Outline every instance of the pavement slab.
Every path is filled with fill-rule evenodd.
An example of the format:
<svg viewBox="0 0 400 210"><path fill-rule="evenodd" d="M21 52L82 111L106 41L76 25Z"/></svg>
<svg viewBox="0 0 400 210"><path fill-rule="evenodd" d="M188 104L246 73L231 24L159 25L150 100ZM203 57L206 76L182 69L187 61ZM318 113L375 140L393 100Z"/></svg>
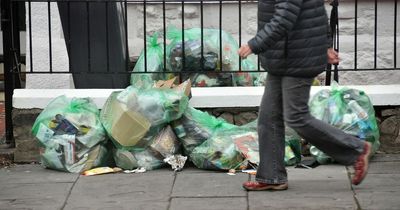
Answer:
<svg viewBox="0 0 400 210"><path fill-rule="evenodd" d="M167 209L168 204L172 187L175 177L172 171L161 170L159 171L151 171L144 174L109 174L89 177L81 176L76 183L66 203L65 209Z"/></svg>
<svg viewBox="0 0 400 210"><path fill-rule="evenodd" d="M331 164L329 165L321 165L316 168L312 169L304 169L300 168L288 167L287 168L289 183L299 180L324 180L328 179L335 180L345 180L349 183L348 178L346 167L345 167L341 165Z"/></svg>
<svg viewBox="0 0 400 210"><path fill-rule="evenodd" d="M70 190L73 184L74 183L24 183L20 184L10 183L11 184L1 182L0 199L0 209L4 210L17 209L30 209L34 210L57 209L61 209Z"/></svg>
<svg viewBox="0 0 400 210"><path fill-rule="evenodd" d="M399 210L400 208L400 203L399 199L400 197L400 193L397 189L396 191L392 192L372 191L368 193L361 193L357 194L357 198L360 203L360 209L365 210Z"/></svg>
<svg viewBox="0 0 400 210"><path fill-rule="evenodd" d="M191 209L212 210L246 210L247 208L247 202L246 197L226 197L220 198L214 197L216 198L172 198L170 208L170 210L186 210Z"/></svg>
<svg viewBox="0 0 400 210"><path fill-rule="evenodd" d="M249 192L249 209L307 209L353 209L357 208L355 202L345 167L336 165L325 165L312 169L297 169L292 167L288 168L289 184L289 189L285 191L273 192L268 191L256 192Z"/></svg>
<svg viewBox="0 0 400 210"><path fill-rule="evenodd" d="M368 175L361 185L353 187L355 195L355 197L360 205L360 209L373 210L377 209L381 210L388 209L400 209L400 155L377 155L372 159Z"/></svg>
<svg viewBox="0 0 400 210"><path fill-rule="evenodd" d="M368 174L400 174L400 167L393 167L393 164L396 162L372 162L370 165L368 172ZM400 165L400 161L396 163L398 164L396 165ZM377 164L372 164L375 163Z"/></svg>
<svg viewBox="0 0 400 210"><path fill-rule="evenodd" d="M28 164L24 165L16 165L12 167L6 168L0 168L0 184L7 183L71 183L75 182L79 175L77 174L58 171L46 169L36 164Z"/></svg>
<svg viewBox="0 0 400 210"><path fill-rule="evenodd" d="M374 155L371 159L371 162L400 162L400 154L378 154Z"/></svg>
<svg viewBox="0 0 400 210"><path fill-rule="evenodd" d="M173 190L172 195L174 197L221 197L242 196L246 196L246 192L241 187L243 182L248 180L248 175L244 173L238 173L232 176L227 174L226 172L209 172L207 173L178 173L176 179Z"/></svg>

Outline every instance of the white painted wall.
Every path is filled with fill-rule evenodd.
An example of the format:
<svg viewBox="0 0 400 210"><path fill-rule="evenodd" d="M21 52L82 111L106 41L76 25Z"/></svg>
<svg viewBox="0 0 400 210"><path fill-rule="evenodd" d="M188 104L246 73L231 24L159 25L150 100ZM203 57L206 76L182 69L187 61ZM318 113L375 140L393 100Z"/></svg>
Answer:
<svg viewBox="0 0 400 210"><path fill-rule="evenodd" d="M258 107L261 101L264 91L264 87L217 87L201 88L195 87L191 89L192 97L189 102L192 107L199 108L233 107ZM37 108L44 109L50 101L59 96L64 95L69 98L74 98L90 97L99 108L103 107L110 94L114 91L118 91L120 89L15 89L13 97L13 107L20 109L28 109ZM367 85L365 86L345 86L348 88L360 90L364 91L369 97L374 106L400 106L400 85ZM311 97L315 94L323 89L332 89L328 86L312 86L310 93Z"/></svg>
<svg viewBox="0 0 400 210"><path fill-rule="evenodd" d="M47 3L32 3L32 21L33 67L34 71L49 71L49 57L47 7ZM374 1L358 0L358 37L357 41L358 47L358 68L373 68L373 41ZM394 35L393 25L394 21L394 12L393 1L380 0L378 10L378 67L387 68L393 67ZM354 64L354 1L340 1L339 13L340 21L340 40L341 60L340 68L352 68ZM386 84L399 84L400 78L400 71L364 72L341 72L339 76L341 85ZM128 37L130 57L138 56L144 45L143 40L143 5L131 3L128 6ZM51 11L51 20L53 52L53 71L68 71L68 60L60 22L56 5L52 2ZM67 74L45 75L35 75L27 74L27 88L73 88L71 77ZM245 42L253 36L257 30L256 3L242 3L242 42ZM234 38L238 40L238 4L223 4L223 15L222 28L232 34ZM162 5L147 5L146 14L147 21L146 30L147 35L152 34L156 31L162 32ZM204 27L219 28L219 4L204 4ZM200 6L194 3L185 5L185 28L200 27ZM181 4L167 4L166 9L167 25L181 26ZM398 26L397 39L397 49L400 49L400 26ZM27 58L27 70L30 71L29 52ZM400 64L400 50L398 50L397 57L398 67ZM329 12L331 6L327 5L327 9ZM399 14L396 21L400 22Z"/></svg>

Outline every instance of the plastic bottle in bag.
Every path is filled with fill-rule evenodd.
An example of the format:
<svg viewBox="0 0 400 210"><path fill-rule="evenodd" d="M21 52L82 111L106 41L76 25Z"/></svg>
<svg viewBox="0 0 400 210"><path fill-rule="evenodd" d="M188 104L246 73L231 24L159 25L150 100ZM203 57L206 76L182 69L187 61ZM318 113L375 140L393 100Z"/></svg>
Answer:
<svg viewBox="0 0 400 210"><path fill-rule="evenodd" d="M364 139L366 138L366 133L368 130L369 129L368 118L369 117L367 112L354 100L350 100L348 104L351 110L355 113L357 117L357 121L355 122L359 125L358 126L360 129L357 135L358 135L359 138Z"/></svg>
<svg viewBox="0 0 400 210"><path fill-rule="evenodd" d="M351 110L355 113L356 113L357 117L361 120L367 120L368 118L368 113L354 100L350 100L348 103L349 106Z"/></svg>

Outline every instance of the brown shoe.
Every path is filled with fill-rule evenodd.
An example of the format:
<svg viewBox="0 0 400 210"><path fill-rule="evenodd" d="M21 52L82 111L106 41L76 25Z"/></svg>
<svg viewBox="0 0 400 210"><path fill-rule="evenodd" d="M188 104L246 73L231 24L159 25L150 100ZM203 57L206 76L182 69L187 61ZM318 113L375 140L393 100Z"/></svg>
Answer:
<svg viewBox="0 0 400 210"><path fill-rule="evenodd" d="M270 184L254 181L248 181L243 183L243 188L249 191L259 191L268 190L272 191L287 190L288 188L288 183L278 184Z"/></svg>
<svg viewBox="0 0 400 210"><path fill-rule="evenodd" d="M367 174L369 165L369 157L371 154L371 143L367 142L365 142L364 146L364 150L362 154L359 156L354 165L354 171L355 169L354 175L352 178L352 184L357 185L358 185L363 181Z"/></svg>

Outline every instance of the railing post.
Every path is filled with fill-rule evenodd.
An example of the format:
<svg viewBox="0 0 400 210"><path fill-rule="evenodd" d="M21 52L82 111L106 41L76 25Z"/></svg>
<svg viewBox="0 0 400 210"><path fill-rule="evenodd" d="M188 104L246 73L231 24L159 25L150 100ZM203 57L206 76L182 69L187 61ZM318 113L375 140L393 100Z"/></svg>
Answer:
<svg viewBox="0 0 400 210"><path fill-rule="evenodd" d="M330 27L332 44L333 48L338 51L338 21L339 23L338 16L338 8L339 4L338 0L332 0L330 4L332 7L331 13L330 16ZM332 65L328 63L326 73L325 85L330 85L331 81L331 73ZM334 80L338 82L339 81L337 64L334 64Z"/></svg>
<svg viewBox="0 0 400 210"><path fill-rule="evenodd" d="M15 146L13 135L12 116L12 98L14 87L14 81L13 70L16 66L13 60L13 41L14 43L13 34L13 25L18 24L12 21L12 6L10 0L1 0L1 20L3 32L3 40L4 62L4 77L5 99L5 112L6 139L6 143L13 147Z"/></svg>

